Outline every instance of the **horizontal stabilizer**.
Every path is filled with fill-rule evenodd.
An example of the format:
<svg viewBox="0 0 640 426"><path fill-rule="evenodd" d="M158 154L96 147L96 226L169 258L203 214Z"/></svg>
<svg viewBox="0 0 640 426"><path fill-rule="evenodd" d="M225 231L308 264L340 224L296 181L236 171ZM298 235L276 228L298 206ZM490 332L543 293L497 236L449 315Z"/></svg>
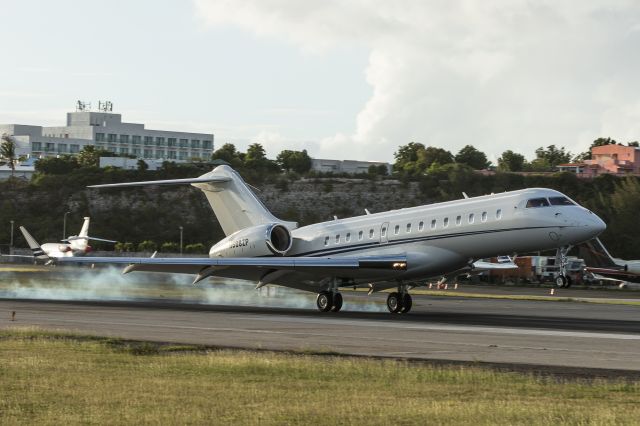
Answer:
<svg viewBox="0 0 640 426"><path fill-rule="evenodd" d="M93 185L87 187L89 188L105 188L128 187L142 186L159 185L176 185L183 184L206 183L223 183L231 181L231 178L224 176L211 176L207 177L192 178L180 179L161 180L151 181L129 182L123 183L109 184Z"/></svg>
<svg viewBox="0 0 640 426"><path fill-rule="evenodd" d="M60 240L63 242L68 242L76 240L91 240L107 242L111 243L115 243L118 241L105 239L100 238L87 236L88 237L74 236L73 236L66 239Z"/></svg>

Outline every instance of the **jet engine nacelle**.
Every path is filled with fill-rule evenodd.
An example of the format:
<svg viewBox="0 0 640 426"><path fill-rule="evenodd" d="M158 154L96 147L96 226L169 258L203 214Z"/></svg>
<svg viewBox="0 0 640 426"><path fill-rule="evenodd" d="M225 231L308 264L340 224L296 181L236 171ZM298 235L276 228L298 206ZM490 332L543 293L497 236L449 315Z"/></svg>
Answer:
<svg viewBox="0 0 640 426"><path fill-rule="evenodd" d="M279 256L284 256L291 248L293 240L290 231L284 225L276 223L258 225L235 232L219 242L210 249L210 256L229 257L247 257L270 256L274 255Z"/></svg>

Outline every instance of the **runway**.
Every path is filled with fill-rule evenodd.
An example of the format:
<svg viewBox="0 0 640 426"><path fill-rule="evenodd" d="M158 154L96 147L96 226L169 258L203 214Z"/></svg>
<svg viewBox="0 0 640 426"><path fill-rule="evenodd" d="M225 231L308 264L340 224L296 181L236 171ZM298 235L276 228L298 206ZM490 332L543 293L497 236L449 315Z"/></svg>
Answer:
<svg viewBox="0 0 640 426"><path fill-rule="evenodd" d="M356 312L322 313L313 310L265 307L208 305L159 301L79 302L0 299L0 327L38 326L50 329L64 329L137 340L199 344L218 347L299 351L456 362L471 362L557 369L607 369L625 371L635 376L640 370L640 307L634 306L563 302L475 299L460 297L440 297L415 295L413 312L407 315L394 315L384 312ZM366 295L345 293L345 299L357 302ZM374 301L383 304L385 295L373 295ZM11 311L16 311L16 322L10 322Z"/></svg>

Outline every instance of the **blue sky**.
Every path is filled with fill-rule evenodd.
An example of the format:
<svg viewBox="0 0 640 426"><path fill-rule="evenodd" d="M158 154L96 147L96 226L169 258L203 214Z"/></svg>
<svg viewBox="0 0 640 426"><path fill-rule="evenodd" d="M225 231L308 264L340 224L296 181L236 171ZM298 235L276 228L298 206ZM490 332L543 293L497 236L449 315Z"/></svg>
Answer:
<svg viewBox="0 0 640 426"><path fill-rule="evenodd" d="M598 136L609 136L623 142L640 139L640 83L637 74L640 64L640 7L633 1L442 1L329 0L319 3L279 0L110 1L3 1L2 56L0 70L0 123L59 125L78 99L89 101L111 100L125 120L145 123L152 128L214 132L217 144L232 142L242 149L252 142L262 142L273 157L283 148L308 149L313 156L391 161L395 148L412 140L456 151L469 142L488 153L493 161L505 149L519 150L531 158L536 147L553 143L579 153Z"/></svg>

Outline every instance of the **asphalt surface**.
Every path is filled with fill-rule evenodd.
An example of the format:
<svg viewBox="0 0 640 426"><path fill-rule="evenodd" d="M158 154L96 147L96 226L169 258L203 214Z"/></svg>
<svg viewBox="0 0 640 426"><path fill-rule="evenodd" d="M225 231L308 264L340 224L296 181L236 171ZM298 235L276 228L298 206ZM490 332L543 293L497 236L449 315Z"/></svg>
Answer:
<svg viewBox="0 0 640 426"><path fill-rule="evenodd" d="M344 293L346 310L338 313L320 313L312 309L195 304L153 300L109 302L0 299L0 328L16 326L38 326L50 329L63 329L136 340L198 344L219 347L317 352L337 352L342 354L451 362L485 363L491 365L520 366L558 371L612 371L640 378L640 306L563 302L484 299L415 295L412 313L405 315L392 315L387 312L363 312L365 306L383 306L385 294L378 294L368 297L362 294ZM11 321L11 313L16 311L15 321Z"/></svg>

